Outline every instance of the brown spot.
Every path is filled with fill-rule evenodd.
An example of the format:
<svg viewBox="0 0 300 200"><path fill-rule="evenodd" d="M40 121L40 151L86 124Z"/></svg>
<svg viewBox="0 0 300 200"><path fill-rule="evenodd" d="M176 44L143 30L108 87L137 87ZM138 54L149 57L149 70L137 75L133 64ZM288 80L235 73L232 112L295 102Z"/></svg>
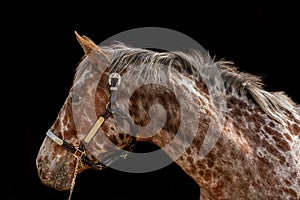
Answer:
<svg viewBox="0 0 300 200"><path fill-rule="evenodd" d="M260 163L257 163L259 168L263 169L264 168L272 169L274 165L271 161L272 160L267 159L269 158L260 157L258 158L259 162Z"/></svg>
<svg viewBox="0 0 300 200"><path fill-rule="evenodd" d="M282 137L281 133L276 130L271 128L267 126L264 126L264 130L268 133L274 137L274 136L280 138Z"/></svg>
<svg viewBox="0 0 300 200"><path fill-rule="evenodd" d="M186 151L186 153L190 155L191 153L191 148L189 147Z"/></svg>
<svg viewBox="0 0 300 200"><path fill-rule="evenodd" d="M192 173L193 171L193 173L197 172L197 167L196 169L195 165L190 165L190 169Z"/></svg>
<svg viewBox="0 0 300 200"><path fill-rule="evenodd" d="M205 172L204 176L204 180L208 181L211 180L212 176L212 174L211 170L207 169Z"/></svg>
<svg viewBox="0 0 300 200"><path fill-rule="evenodd" d="M285 138L289 140L289 141L293 141L291 136L287 133L284 133Z"/></svg>
<svg viewBox="0 0 300 200"><path fill-rule="evenodd" d="M248 104L247 104L243 101L239 101L238 106L241 110L245 109L244 110L248 107Z"/></svg>
<svg viewBox="0 0 300 200"><path fill-rule="evenodd" d="M118 145L118 140L116 136L116 135L111 134L111 135L108 136L110 141L114 144L117 145Z"/></svg>
<svg viewBox="0 0 300 200"><path fill-rule="evenodd" d="M291 149L291 148L288 142L284 140L281 140L276 143L278 148L282 151L285 152L286 151L290 151Z"/></svg>
<svg viewBox="0 0 300 200"><path fill-rule="evenodd" d="M269 125L270 127L274 128L275 126L274 122L270 122Z"/></svg>
<svg viewBox="0 0 300 200"><path fill-rule="evenodd" d="M261 128L261 125L259 123L255 123L255 126L254 131L257 133L259 133Z"/></svg>
<svg viewBox="0 0 300 200"><path fill-rule="evenodd" d="M288 143L284 140L283 141L283 137L274 136L272 137L276 143L276 146L282 151L286 151L290 150L290 147Z"/></svg>
<svg viewBox="0 0 300 200"><path fill-rule="evenodd" d="M294 135L299 135L300 133L300 128L297 124L293 124L292 126L291 124L291 133Z"/></svg>
<svg viewBox="0 0 300 200"><path fill-rule="evenodd" d="M210 169L211 168L214 166L214 162L210 160L207 160L207 165Z"/></svg>
<svg viewBox="0 0 300 200"><path fill-rule="evenodd" d="M295 172L291 173L291 175L292 179L296 179L297 178L297 174L298 173Z"/></svg>
<svg viewBox="0 0 300 200"><path fill-rule="evenodd" d="M193 162L194 164L194 162L193 158L189 156L188 158L187 156L187 161L192 164Z"/></svg>
<svg viewBox="0 0 300 200"><path fill-rule="evenodd" d="M286 185L291 186L291 182L287 179L285 179L284 183L285 181Z"/></svg>
<svg viewBox="0 0 300 200"><path fill-rule="evenodd" d="M282 188L282 189L284 192L289 194L294 197L297 197L297 192L294 190L290 188Z"/></svg>
<svg viewBox="0 0 300 200"><path fill-rule="evenodd" d="M252 114L252 119L253 119L255 123L262 124L266 123L265 122L265 119L259 111L255 112Z"/></svg>
<svg viewBox="0 0 300 200"><path fill-rule="evenodd" d="M284 163L286 160L285 159L276 148L269 144L268 144L266 148L267 151L278 158L278 159Z"/></svg>
<svg viewBox="0 0 300 200"><path fill-rule="evenodd" d="M199 170L198 173L202 178L204 174L204 171L203 170Z"/></svg>
<svg viewBox="0 0 300 200"><path fill-rule="evenodd" d="M198 168L203 169L204 168L203 164L204 163L200 161L196 161L198 162L196 163Z"/></svg>
<svg viewBox="0 0 300 200"><path fill-rule="evenodd" d="M102 128L103 132L106 133L109 131L109 127L107 125L103 124L101 128Z"/></svg>

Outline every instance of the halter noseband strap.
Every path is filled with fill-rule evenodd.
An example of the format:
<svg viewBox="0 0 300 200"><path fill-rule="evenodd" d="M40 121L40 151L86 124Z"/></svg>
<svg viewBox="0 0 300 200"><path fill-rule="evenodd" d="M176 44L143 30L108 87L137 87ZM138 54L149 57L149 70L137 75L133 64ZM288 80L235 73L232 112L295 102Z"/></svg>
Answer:
<svg viewBox="0 0 300 200"><path fill-rule="evenodd" d="M109 82L111 94L110 101L107 106L106 109L94 124L88 133L84 138L82 142L78 148L69 143L64 140L56 135L49 129L46 134L49 138L59 145L69 151L76 156L81 158L83 162L87 164L91 167L96 170L101 170L107 167L116 160L120 158L125 158L127 154L120 150L112 153L109 158L97 163L94 163L86 154L86 146L91 140L95 135L99 129L100 129L104 122L114 111L111 110L109 105L115 103L116 99L116 92L121 81L121 76L117 73L112 73L109 77ZM135 145L135 138L134 136L131 143L128 147L124 149L130 152L132 152ZM132 135L136 135L136 130L134 129ZM134 125L128 120L132 127L134 128Z"/></svg>

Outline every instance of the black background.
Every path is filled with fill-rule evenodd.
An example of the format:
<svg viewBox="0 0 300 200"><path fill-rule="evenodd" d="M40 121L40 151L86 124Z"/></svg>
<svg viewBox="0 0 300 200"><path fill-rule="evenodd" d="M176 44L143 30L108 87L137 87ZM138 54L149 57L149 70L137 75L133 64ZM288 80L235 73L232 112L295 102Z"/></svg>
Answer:
<svg viewBox="0 0 300 200"><path fill-rule="evenodd" d="M75 38L74 31L89 37L98 43L113 35L129 29L152 26L172 29L187 35L195 40L218 59L223 58L234 61L241 70L262 76L267 90L272 91L284 91L296 102L300 102L300 96L298 92L299 79L298 74L299 22L296 7L290 4L256 3L239 5L223 3L180 5L170 5L163 7L159 4L152 5L148 2L140 2L133 7L114 2L110 5L93 5L86 3L70 3L66 5L41 3L32 4L27 3L13 5L9 8L14 14L2 18L2 50L9 55L3 59L3 67L9 71L2 76L6 86L2 92L8 101L2 108L9 111L8 122L3 124L7 131L3 135L8 138L3 142L6 150L2 153L3 157L4 175L3 183L5 187L0 199L6 200L23 199L33 200L40 199L67 199L69 192L59 192L45 186L40 182L36 172L35 159L46 132L53 122L69 91L76 66L84 53ZM171 165L158 171L142 174L128 174L109 169L100 173L91 171L85 172L78 177L72 199L104 199L108 200L147 199L199 199L199 188L176 164ZM149 144L139 144L140 151L157 148Z"/></svg>

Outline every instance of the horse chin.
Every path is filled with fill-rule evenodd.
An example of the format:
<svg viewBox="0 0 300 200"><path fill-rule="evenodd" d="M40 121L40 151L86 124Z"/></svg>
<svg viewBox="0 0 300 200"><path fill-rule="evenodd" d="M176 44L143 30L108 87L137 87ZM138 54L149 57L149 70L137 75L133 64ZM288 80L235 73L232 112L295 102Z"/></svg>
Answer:
<svg viewBox="0 0 300 200"><path fill-rule="evenodd" d="M55 189L59 191L63 191L70 190L71 186L71 181L66 181L65 179L61 181L59 180L55 180L53 187Z"/></svg>
<svg viewBox="0 0 300 200"><path fill-rule="evenodd" d="M55 189L59 191L61 191L70 190L71 186L71 183L72 177L69 177L63 174L47 173L47 175L41 175L40 178L43 184L47 186Z"/></svg>

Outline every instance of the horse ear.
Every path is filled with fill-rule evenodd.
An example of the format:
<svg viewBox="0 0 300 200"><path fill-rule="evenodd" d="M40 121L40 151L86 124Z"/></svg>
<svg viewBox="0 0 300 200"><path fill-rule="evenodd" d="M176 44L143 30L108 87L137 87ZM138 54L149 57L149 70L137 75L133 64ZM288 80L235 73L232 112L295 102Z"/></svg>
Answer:
<svg viewBox="0 0 300 200"><path fill-rule="evenodd" d="M91 39L86 36L80 36L75 30L75 33L76 37L84 52L86 56L88 56L92 62L97 63L95 62L99 61L99 55L103 55L101 57L103 56L106 57L105 54L99 46L94 43Z"/></svg>

